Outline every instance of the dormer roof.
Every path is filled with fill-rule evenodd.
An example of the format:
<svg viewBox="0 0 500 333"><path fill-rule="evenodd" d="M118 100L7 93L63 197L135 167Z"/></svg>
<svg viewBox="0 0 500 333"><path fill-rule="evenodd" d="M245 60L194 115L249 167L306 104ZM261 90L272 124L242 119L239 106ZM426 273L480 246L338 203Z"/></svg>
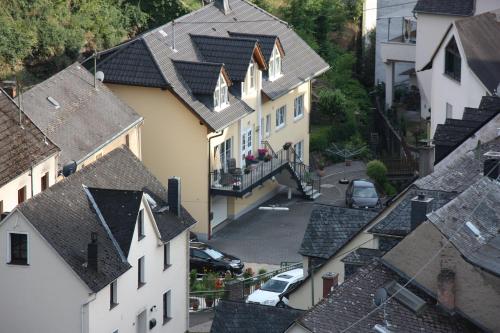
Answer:
<svg viewBox="0 0 500 333"><path fill-rule="evenodd" d="M174 63L176 69L190 88L194 95L195 94L208 95L213 94L220 75L223 75L228 86L231 86L232 82L223 64L202 62L184 61L176 60Z"/></svg>
<svg viewBox="0 0 500 333"><path fill-rule="evenodd" d="M277 47L280 53L283 58L285 55L285 51L278 36L277 35L273 35L255 34L238 32L228 31L229 35L233 37L244 38L249 38L256 39L260 45L266 62L269 63L274 47Z"/></svg>

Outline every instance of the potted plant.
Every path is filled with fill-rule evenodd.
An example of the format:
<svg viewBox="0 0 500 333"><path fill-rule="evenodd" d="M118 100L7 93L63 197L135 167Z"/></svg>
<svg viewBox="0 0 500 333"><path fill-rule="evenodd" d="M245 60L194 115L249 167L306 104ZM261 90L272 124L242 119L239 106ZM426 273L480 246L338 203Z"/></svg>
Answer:
<svg viewBox="0 0 500 333"><path fill-rule="evenodd" d="M268 156L267 154L264 158L264 162L268 162L271 161L272 157L272 156L268 154Z"/></svg>
<svg viewBox="0 0 500 333"><path fill-rule="evenodd" d="M268 153L268 149L264 148L260 148L262 149L258 149L258 159L262 161L263 160L264 160L267 153Z"/></svg>
<svg viewBox="0 0 500 333"><path fill-rule="evenodd" d="M249 174L251 171L250 167L246 167L245 169L244 167L244 174Z"/></svg>
<svg viewBox="0 0 500 333"><path fill-rule="evenodd" d="M260 270L259 268L257 279L258 279L257 283L255 287L256 289L260 289L262 282L265 282L264 279L263 275L267 273L267 270L262 268Z"/></svg>
<svg viewBox="0 0 500 333"><path fill-rule="evenodd" d="M250 289L252 281L249 281L254 275L255 274L251 267L247 267L243 273L243 278L246 280L242 283L244 283L244 294L245 296L250 294Z"/></svg>
<svg viewBox="0 0 500 333"><path fill-rule="evenodd" d="M247 168L252 164L256 162L255 159L256 158L252 155L250 154L245 157L245 163Z"/></svg>
<svg viewBox="0 0 500 333"><path fill-rule="evenodd" d="M214 296L213 291L215 291L216 285L217 276L213 273L209 273L204 276L202 280L202 284L205 290L204 291L206 292L205 297L205 304L207 308L209 308L213 306L214 300Z"/></svg>
<svg viewBox="0 0 500 333"><path fill-rule="evenodd" d="M283 145L283 149L286 150L287 150L291 147L292 143L293 142L287 142Z"/></svg>
<svg viewBox="0 0 500 333"><path fill-rule="evenodd" d="M238 181L237 181L233 183L233 190L235 191L239 191L241 188L241 183Z"/></svg>

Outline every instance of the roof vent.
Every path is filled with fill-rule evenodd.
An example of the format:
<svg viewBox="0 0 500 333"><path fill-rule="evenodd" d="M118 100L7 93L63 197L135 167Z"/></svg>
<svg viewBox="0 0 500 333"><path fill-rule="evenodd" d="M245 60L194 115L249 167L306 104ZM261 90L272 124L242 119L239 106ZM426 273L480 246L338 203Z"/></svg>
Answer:
<svg viewBox="0 0 500 333"><path fill-rule="evenodd" d="M161 36L166 37L169 35L162 29L161 29L159 30L158 31L158 32Z"/></svg>
<svg viewBox="0 0 500 333"><path fill-rule="evenodd" d="M392 331L388 328L382 325L378 324L376 324L373 328L374 331L380 333L391 333L394 331Z"/></svg>
<svg viewBox="0 0 500 333"><path fill-rule="evenodd" d="M224 13L224 15L228 15L231 11L230 5L229 4L229 0L215 0L214 3L216 7Z"/></svg>
<svg viewBox="0 0 500 333"><path fill-rule="evenodd" d="M55 109L59 109L60 107L60 105L58 101L53 98L54 97L49 96L48 98L47 96L47 100L53 105Z"/></svg>
<svg viewBox="0 0 500 333"><path fill-rule="evenodd" d="M391 281L384 287L390 295L394 295L394 298L414 312L419 315L424 311L426 306L426 302L406 288L401 285L395 281Z"/></svg>
<svg viewBox="0 0 500 333"><path fill-rule="evenodd" d="M64 177L67 177L76 172L77 166L77 165L76 161L72 161L63 166L63 168L62 173Z"/></svg>
<svg viewBox="0 0 500 333"><path fill-rule="evenodd" d="M96 72L95 76L98 81L103 82L104 80L104 73L103 71L100 71Z"/></svg>

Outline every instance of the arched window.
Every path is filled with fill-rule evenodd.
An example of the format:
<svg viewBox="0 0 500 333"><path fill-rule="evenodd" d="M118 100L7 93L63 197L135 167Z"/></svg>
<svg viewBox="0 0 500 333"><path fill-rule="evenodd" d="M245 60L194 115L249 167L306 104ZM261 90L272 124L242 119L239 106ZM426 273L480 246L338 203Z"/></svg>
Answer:
<svg viewBox="0 0 500 333"><path fill-rule="evenodd" d="M460 82L461 78L461 58L459 50L454 37L452 38L446 47L445 52L445 74L451 78L455 80Z"/></svg>

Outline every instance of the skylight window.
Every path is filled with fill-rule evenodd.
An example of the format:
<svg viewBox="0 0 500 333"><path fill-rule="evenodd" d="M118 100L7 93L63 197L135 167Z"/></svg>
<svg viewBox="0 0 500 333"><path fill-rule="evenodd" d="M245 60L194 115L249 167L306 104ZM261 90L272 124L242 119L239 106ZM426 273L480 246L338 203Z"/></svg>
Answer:
<svg viewBox="0 0 500 333"><path fill-rule="evenodd" d="M278 49L275 44L275 46L272 53L269 64L269 79L272 80L276 79L280 77L282 73L282 62L281 55Z"/></svg>
<svg viewBox="0 0 500 333"><path fill-rule="evenodd" d="M158 29L158 33L164 37L167 37L168 35L164 30L160 29L159 31Z"/></svg>
<svg viewBox="0 0 500 333"><path fill-rule="evenodd" d="M478 240L483 240L484 238L482 235L481 231L479 230L475 224L469 221L465 224L469 230L473 233Z"/></svg>
<svg viewBox="0 0 500 333"><path fill-rule="evenodd" d="M217 112L221 110L229 105L228 96L228 88L227 84L221 72L214 92L214 108Z"/></svg>
<svg viewBox="0 0 500 333"><path fill-rule="evenodd" d="M58 101L53 98L54 97L49 96L48 98L47 96L47 100L53 105L55 109L59 109L60 107L60 105Z"/></svg>

